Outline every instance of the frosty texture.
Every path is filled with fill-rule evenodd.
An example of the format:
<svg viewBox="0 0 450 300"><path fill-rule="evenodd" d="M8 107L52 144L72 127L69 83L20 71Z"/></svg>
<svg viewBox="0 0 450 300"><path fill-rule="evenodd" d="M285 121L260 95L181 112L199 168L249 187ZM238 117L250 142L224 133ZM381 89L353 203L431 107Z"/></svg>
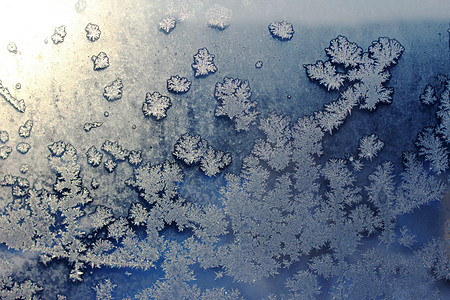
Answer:
<svg viewBox="0 0 450 300"><path fill-rule="evenodd" d="M101 70L106 68L109 67L109 59L105 52L101 52L97 55L93 55L91 58L91 61L92 59L94 65L93 68L95 70Z"/></svg>
<svg viewBox="0 0 450 300"><path fill-rule="evenodd" d="M88 23L85 29L86 33L86 37L89 41L94 42L98 40L100 38L101 32L98 25L92 23Z"/></svg>
<svg viewBox="0 0 450 300"><path fill-rule="evenodd" d="M216 72L217 68L214 63L214 55L209 53L208 49L206 48L202 48L198 50L197 54L194 55L194 63L191 65L194 70L194 77L203 77Z"/></svg>
<svg viewBox="0 0 450 300"><path fill-rule="evenodd" d="M231 20L232 10L218 4L216 4L207 10L208 24L210 27L215 28L222 30L226 29L230 24Z"/></svg>
<svg viewBox="0 0 450 300"><path fill-rule="evenodd" d="M110 102L118 100L122 98L122 94L123 84L121 79L117 78L109 85L105 86L103 94L104 97Z"/></svg>
<svg viewBox="0 0 450 300"><path fill-rule="evenodd" d="M273 22L269 24L268 28L270 33L273 37L283 41L291 40L295 32L291 23L287 23L286 21L281 21L283 22Z"/></svg>
<svg viewBox="0 0 450 300"><path fill-rule="evenodd" d="M156 92L150 93L151 92L146 93L145 102L143 103L142 110L144 116L148 117L152 117L157 120L165 118L167 114L167 110L171 107L171 100L169 97L161 95L160 93L155 91Z"/></svg>
<svg viewBox="0 0 450 300"><path fill-rule="evenodd" d="M191 81L190 81L185 77L180 77L179 75L175 75L170 77L167 81L167 88L169 92L177 94L181 94L185 93L189 91L191 85Z"/></svg>
<svg viewBox="0 0 450 300"><path fill-rule="evenodd" d="M247 80L243 81L237 78L225 77L222 83L218 82L215 86L214 96L218 101L219 103L216 108L215 113L216 116L226 116L234 121L236 131L249 130L249 126L254 123L259 113L255 108L258 102L250 100L251 94L251 90Z"/></svg>

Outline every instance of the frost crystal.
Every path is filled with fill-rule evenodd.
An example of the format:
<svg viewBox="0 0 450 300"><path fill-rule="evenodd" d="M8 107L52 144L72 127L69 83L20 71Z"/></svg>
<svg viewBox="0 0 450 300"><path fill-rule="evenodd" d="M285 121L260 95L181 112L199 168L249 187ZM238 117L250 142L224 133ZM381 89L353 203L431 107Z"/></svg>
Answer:
<svg viewBox="0 0 450 300"><path fill-rule="evenodd" d="M2 85L1 79L0 81L0 95L3 99L9 103L18 111L22 113L24 113L26 109L26 107L25 103L23 99L20 99L20 100L12 96L8 89Z"/></svg>
<svg viewBox="0 0 450 300"><path fill-rule="evenodd" d="M122 94L123 84L121 79L117 78L109 85L105 86L103 94L104 97L110 102L118 100L122 98Z"/></svg>
<svg viewBox="0 0 450 300"><path fill-rule="evenodd" d="M180 77L179 75L175 75L170 77L167 81L167 87L168 91L177 94L181 94L185 93L189 91L191 85L191 81L190 81L185 77Z"/></svg>
<svg viewBox="0 0 450 300"><path fill-rule="evenodd" d="M187 133L185 133L179 138L174 147L173 153L174 157L181 160L188 165L200 163L200 169L209 177L215 176L221 170L231 164L232 159L230 154L213 148L206 139L201 138L199 135L193 136Z"/></svg>
<svg viewBox="0 0 450 300"><path fill-rule="evenodd" d="M150 116L157 120L159 120L166 117L167 110L171 107L171 99L166 96L162 96L159 92L155 92L151 93L150 92L146 93L146 97L142 107L142 111L145 117L149 117Z"/></svg>
<svg viewBox="0 0 450 300"><path fill-rule="evenodd" d="M4 160L7 159L12 151L12 147L8 146L1 146L0 149L0 158Z"/></svg>
<svg viewBox="0 0 450 300"><path fill-rule="evenodd" d="M295 32L291 23L287 23L286 21L281 21L283 22L273 22L269 24L268 28L271 35L276 38L282 41L287 41L292 39L293 35Z"/></svg>
<svg viewBox="0 0 450 300"><path fill-rule="evenodd" d="M353 90L358 100L360 109L375 110L377 103L391 103L392 99L393 89L385 86L391 77L388 68L396 64L399 58L404 51L403 46L396 40L385 37L381 37L372 43L367 52L363 53L361 48L355 43L349 42L347 38L343 36L339 36L330 42L330 46L325 50L330 59L324 62L318 61L314 64L308 64L304 65L308 76L311 80L317 81L328 89L340 89L347 80L351 84L348 88ZM342 72L335 68L340 65L345 68Z"/></svg>
<svg viewBox="0 0 450 300"><path fill-rule="evenodd" d="M91 61L92 59L94 65L93 68L95 70L101 70L106 68L109 67L109 59L106 53L105 52L101 52L97 55L93 55L91 58Z"/></svg>
<svg viewBox="0 0 450 300"><path fill-rule="evenodd" d="M222 83L218 82L215 86L214 96L219 102L215 111L215 116L226 116L235 122L235 130L238 131L245 130L243 131L249 130L249 126L254 123L259 112L255 108L258 102L254 101L250 101L251 93L249 84L247 80L243 81L229 77L225 77Z"/></svg>
<svg viewBox="0 0 450 300"><path fill-rule="evenodd" d="M66 25L62 25L58 27L55 27L54 32L54 33L51 37L52 40L54 44L62 43L63 42L66 35L65 26Z"/></svg>
<svg viewBox="0 0 450 300"><path fill-rule="evenodd" d="M215 28L222 30L226 29L230 24L231 17L232 13L232 10L220 5L216 4L207 10L208 24L210 27Z"/></svg>
<svg viewBox="0 0 450 300"><path fill-rule="evenodd" d="M98 167L101 163L103 155L100 151L99 152L95 146L91 146L87 151L86 153L87 161L88 164L94 167Z"/></svg>
<svg viewBox="0 0 450 300"><path fill-rule="evenodd" d="M138 166L142 161L142 151L140 150L133 150L129 152L128 160L129 164L133 166Z"/></svg>
<svg viewBox="0 0 450 300"><path fill-rule="evenodd" d="M107 159L104 163L104 168L110 173L112 173L115 169L117 167L117 163L113 160L111 159Z"/></svg>
<svg viewBox="0 0 450 300"><path fill-rule="evenodd" d="M22 174L26 174L27 173L29 169L29 165L27 164L21 164L19 170Z"/></svg>
<svg viewBox="0 0 450 300"><path fill-rule="evenodd" d="M159 29L165 33L168 34L176 27L176 20L172 17L164 17L159 23Z"/></svg>
<svg viewBox="0 0 450 300"><path fill-rule="evenodd" d="M95 178L92 178L91 182L91 186L93 189L97 189L100 185L99 181Z"/></svg>
<svg viewBox="0 0 450 300"><path fill-rule="evenodd" d="M94 289L96 293L96 299L109 300L113 299L113 298L111 294L114 289L117 285L112 283L110 279L107 279L102 282L101 282L97 285L96 285Z"/></svg>
<svg viewBox="0 0 450 300"><path fill-rule="evenodd" d="M444 172L448 169L449 165L449 154L443 142L436 134L434 128L430 127L426 127L418 136L415 144L419 149L419 155L424 155L426 161L430 162L430 166L433 171L438 174Z"/></svg>
<svg viewBox="0 0 450 300"><path fill-rule="evenodd" d="M86 0L78 0L75 5L75 10L79 13L83 12L85 10L86 6Z"/></svg>
<svg viewBox="0 0 450 300"><path fill-rule="evenodd" d="M439 118L439 122L436 132L442 135L446 142L446 143L450 144L450 84L447 84L447 85L442 93L441 92L440 99L440 105L438 106L438 110L436 114Z"/></svg>
<svg viewBox="0 0 450 300"><path fill-rule="evenodd" d="M358 154L361 159L365 159L372 160L384 146L384 142L382 142L376 134L371 134L373 135L363 136L360 140L360 142L358 150L359 150L359 154Z"/></svg>
<svg viewBox="0 0 450 300"><path fill-rule="evenodd" d="M209 53L208 49L206 48L202 48L198 50L198 52L193 57L195 62L191 65L194 70L194 77L203 77L216 72L217 68L214 63L214 55Z"/></svg>
<svg viewBox="0 0 450 300"><path fill-rule="evenodd" d="M85 29L86 32L86 36L89 41L94 42L98 40L100 38L101 32L98 25L92 23L88 23Z"/></svg>
<svg viewBox="0 0 450 300"><path fill-rule="evenodd" d="M16 149L19 153L24 154L25 154L30 150L31 146L31 145L25 142L21 142L17 144Z"/></svg>
<svg viewBox="0 0 450 300"><path fill-rule="evenodd" d="M4 130L0 130L0 143L7 143L9 140L9 136L8 132Z"/></svg>
<svg viewBox="0 0 450 300"><path fill-rule="evenodd" d="M345 78L343 74L337 72L336 67L332 65L330 61L326 61L324 64L322 61L317 61L315 65L310 64L304 65L306 69L308 77L312 80L320 81L318 83L325 86L328 90L333 89L338 89L343 85Z"/></svg>
<svg viewBox="0 0 450 300"><path fill-rule="evenodd" d="M101 127L103 123L101 122L88 122L84 124L83 128L85 132L89 132L91 129Z"/></svg>
<svg viewBox="0 0 450 300"><path fill-rule="evenodd" d="M18 50L17 52L17 47L15 43L14 42L10 42L7 46L7 51L11 53L17 54Z"/></svg>
<svg viewBox="0 0 450 300"><path fill-rule="evenodd" d="M428 84L427 84L425 88L423 93L419 96L421 102L426 105L430 105L435 103L437 100L437 99L434 87L432 85Z"/></svg>
<svg viewBox="0 0 450 300"><path fill-rule="evenodd" d="M115 162L116 161L125 161L128 156L130 153L130 151L126 149L122 149L122 148L117 141L113 142L109 140L105 140L103 144L102 145L101 149L112 156Z"/></svg>
<svg viewBox="0 0 450 300"><path fill-rule="evenodd" d="M20 126L18 132L20 137L27 138L29 137L34 124L32 120L27 120L24 125Z"/></svg>

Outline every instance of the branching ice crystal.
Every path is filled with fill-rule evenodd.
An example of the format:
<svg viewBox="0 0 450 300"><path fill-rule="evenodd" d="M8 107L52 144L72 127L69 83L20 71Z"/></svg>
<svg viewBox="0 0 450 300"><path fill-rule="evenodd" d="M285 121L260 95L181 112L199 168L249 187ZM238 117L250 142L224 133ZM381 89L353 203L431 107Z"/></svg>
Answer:
<svg viewBox="0 0 450 300"><path fill-rule="evenodd" d="M30 150L31 146L31 145L25 142L21 142L16 145L16 149L19 153L24 154L25 154Z"/></svg>
<svg viewBox="0 0 450 300"><path fill-rule="evenodd" d="M438 174L444 172L448 169L449 165L449 153L442 140L437 136L434 127L425 127L422 132L420 132L415 143L419 150L419 155L424 155L426 161L430 162L430 166L433 171Z"/></svg>
<svg viewBox="0 0 450 300"><path fill-rule="evenodd" d="M226 116L235 122L235 127L236 131L249 130L249 126L254 123L259 113L255 108L258 102L250 100L251 94L251 90L247 80L243 81L229 77L225 77L222 83L218 82L215 86L214 96L219 102L215 111L215 116Z"/></svg>
<svg viewBox="0 0 450 300"><path fill-rule="evenodd" d="M146 93L145 102L143 103L142 110L144 116L148 117L152 117L157 120L162 119L166 117L167 110L171 107L171 100L169 97L161 95L160 93L155 91L156 92L150 93L151 92Z"/></svg>
<svg viewBox="0 0 450 300"><path fill-rule="evenodd" d="M101 32L98 25L92 23L88 23L85 29L86 32L86 36L89 41L94 42L98 40L100 38Z"/></svg>
<svg viewBox="0 0 450 300"><path fill-rule="evenodd" d="M0 149L0 158L4 160L7 159L12 151L12 147L5 145L6 146L1 146Z"/></svg>
<svg viewBox="0 0 450 300"><path fill-rule="evenodd" d="M110 102L118 100L122 98L122 94L123 84L121 79L117 78L109 85L105 86L103 94L104 97Z"/></svg>
<svg viewBox="0 0 450 300"><path fill-rule="evenodd" d="M159 23L159 29L165 33L168 34L176 27L176 20L172 17L164 17Z"/></svg>
<svg viewBox="0 0 450 300"><path fill-rule="evenodd" d="M291 40L295 32L291 23L287 23L286 21L281 21L283 22L273 22L269 24L268 28L271 35L276 38L282 41L284 41Z"/></svg>
<svg viewBox="0 0 450 300"><path fill-rule="evenodd" d="M95 70L101 70L106 68L109 67L109 59L106 53L105 52L101 52L97 55L93 55L91 58L91 61L92 59L94 65L93 68Z"/></svg>
<svg viewBox="0 0 450 300"><path fill-rule="evenodd" d="M231 21L232 11L231 9L225 7L218 4L216 4L207 10L208 24L210 27L215 28L222 30L226 29L230 24Z"/></svg>
<svg viewBox="0 0 450 300"><path fill-rule="evenodd" d="M167 81L167 87L168 91L177 94L181 94L185 93L189 91L191 85L191 81L190 81L185 77L180 77L179 75L175 75L170 77Z"/></svg>
<svg viewBox="0 0 450 300"><path fill-rule="evenodd" d="M20 100L12 96L8 89L9 88L4 87L0 79L0 95L3 99L9 103L18 111L22 113L24 113L26 109L25 101L22 99L20 99Z"/></svg>
<svg viewBox="0 0 450 300"><path fill-rule="evenodd" d="M0 143L7 143L9 140L9 136L8 132L4 130L0 130Z"/></svg>
<svg viewBox="0 0 450 300"><path fill-rule="evenodd" d="M202 77L216 72L217 68L214 63L214 55L209 53L208 49L206 48L202 48L198 50L197 54L194 55L194 63L191 65L194 70L194 77Z"/></svg>
<svg viewBox="0 0 450 300"><path fill-rule="evenodd" d="M365 159L372 160L384 146L384 142L382 142L376 134L371 134L373 135L367 135L362 137L360 140L359 149L358 147L359 152L358 156Z"/></svg>
<svg viewBox="0 0 450 300"><path fill-rule="evenodd" d="M65 29L66 29L65 25L60 25L62 26L56 27L55 26L54 33L51 37L52 40L54 44L62 43L63 42L66 35L66 33Z"/></svg>

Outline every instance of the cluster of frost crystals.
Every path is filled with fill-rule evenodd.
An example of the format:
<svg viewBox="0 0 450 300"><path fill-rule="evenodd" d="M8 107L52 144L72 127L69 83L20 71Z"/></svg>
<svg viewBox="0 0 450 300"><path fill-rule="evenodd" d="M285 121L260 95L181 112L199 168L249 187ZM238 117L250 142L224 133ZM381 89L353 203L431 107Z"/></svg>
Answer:
<svg viewBox="0 0 450 300"><path fill-rule="evenodd" d="M396 64L399 58L404 51L404 47L396 40L385 37L381 37L370 45L366 53L355 43L350 41L345 37L341 35L331 41L329 47L324 50L330 59L324 62L319 60L314 64L308 64L304 65L308 76L312 81L317 81L329 90L333 89L339 90L348 83L346 90L341 93L341 97L350 88L358 101L360 109L375 110L377 103L391 103L392 99L393 89L385 86L391 77L388 68ZM342 66L343 71L337 69Z"/></svg>
<svg viewBox="0 0 450 300"><path fill-rule="evenodd" d="M24 113L26 109L25 101L22 99L20 99L20 100L12 96L8 89L9 88L4 87L0 79L0 95L3 99L9 103L18 111L22 113Z"/></svg>
<svg viewBox="0 0 450 300"><path fill-rule="evenodd" d="M150 93L151 92L146 93L145 101L142 107L142 111L145 117L152 117L157 120L164 119L167 115L167 111L171 106L171 100L169 97L161 95L160 93L155 91L156 92Z"/></svg>
<svg viewBox="0 0 450 300"><path fill-rule="evenodd" d="M270 33L273 37L283 41L291 40L295 32L291 23L287 23L286 21L281 21L283 22L273 22L269 24L268 28Z"/></svg>
<svg viewBox="0 0 450 300"><path fill-rule="evenodd" d="M83 128L85 132L89 132L92 129L101 127L103 123L101 122L86 122L83 127Z"/></svg>
<svg viewBox="0 0 450 300"><path fill-rule="evenodd" d="M366 135L361 138L359 142L359 155L358 153L359 158L364 159L372 160L384 146L384 142L382 142L376 134L372 134L370 135Z"/></svg>
<svg viewBox="0 0 450 300"><path fill-rule="evenodd" d="M62 43L63 42L66 35L66 33L65 29L66 29L65 25L60 25L62 26L56 27L55 26L54 33L51 37L52 40L54 44Z"/></svg>
<svg viewBox="0 0 450 300"><path fill-rule="evenodd" d="M198 52L193 57L195 62L191 65L194 71L194 77L203 77L216 72L217 68L215 64L214 63L214 55L209 53L208 49L206 48L202 48L198 50Z"/></svg>
<svg viewBox="0 0 450 300"><path fill-rule="evenodd" d="M31 145L25 142L21 142L16 145L16 149L19 153L24 154L29 153L27 152L31 149Z"/></svg>
<svg viewBox="0 0 450 300"><path fill-rule="evenodd" d="M232 10L218 4L216 4L207 10L208 25L213 28L216 28L222 30L226 29L231 23Z"/></svg>
<svg viewBox="0 0 450 300"><path fill-rule="evenodd" d="M175 18L167 16L168 17L164 17L159 23L159 29L165 33L168 34L176 27L176 22Z"/></svg>
<svg viewBox="0 0 450 300"><path fill-rule="evenodd" d="M435 103L437 100L435 89L431 84L427 84L425 88L423 93L419 96L421 102L426 105L430 105Z"/></svg>
<svg viewBox="0 0 450 300"><path fill-rule="evenodd" d="M0 147L0 158L4 160L7 159L12 151L12 147L8 146L9 145L5 145Z"/></svg>
<svg viewBox="0 0 450 300"><path fill-rule="evenodd" d="M100 38L101 32L98 25L92 23L88 23L85 29L86 33L86 37L89 41L94 42L98 40Z"/></svg>
<svg viewBox="0 0 450 300"><path fill-rule="evenodd" d="M101 164L103 155L95 146L91 146L86 152L87 163L90 165L94 167L98 167Z"/></svg>
<svg viewBox="0 0 450 300"><path fill-rule="evenodd" d="M105 52L101 52L97 55L93 55L91 58L91 61L92 59L94 65L93 68L95 70L101 70L106 68L109 67L109 59L106 53Z"/></svg>
<svg viewBox="0 0 450 300"><path fill-rule="evenodd" d="M103 144L102 145L101 149L108 154L111 155L115 162L116 161L125 161L128 156L129 156L130 152L129 150L125 149L123 149L121 145L116 141L105 140Z"/></svg>
<svg viewBox="0 0 450 300"><path fill-rule="evenodd" d="M231 154L215 149L209 144L207 140L202 138L198 135L193 136L188 133L184 133L178 140L174 146L173 156L188 165L200 163L200 168L206 175L210 177L214 176L227 166L231 164L232 159Z"/></svg>
<svg viewBox="0 0 450 300"><path fill-rule="evenodd" d="M4 130L0 130L0 143L7 143L9 140L9 136L8 132Z"/></svg>
<svg viewBox="0 0 450 300"><path fill-rule="evenodd" d="M448 169L449 165L449 153L443 142L435 132L435 128L431 127L425 127L422 132L420 132L415 143L419 150L419 155L425 156L425 160L430 162L430 166L433 171L438 174L444 172Z"/></svg>
<svg viewBox="0 0 450 300"><path fill-rule="evenodd" d="M25 125L20 126L18 132L19 136L24 138L28 138L29 137L34 124L35 123L31 120L27 120L24 124Z"/></svg>
<svg viewBox="0 0 450 300"><path fill-rule="evenodd" d="M177 94L181 94L185 93L189 91L191 85L191 81L190 81L185 77L180 77L179 75L175 75L170 77L167 81L167 88L169 92Z"/></svg>
<svg viewBox="0 0 450 300"><path fill-rule="evenodd" d="M440 95L440 104L438 107L437 115L439 119L439 123L437 128L437 132L442 135L443 139L445 140L447 144L450 144L450 79L446 85L443 92Z"/></svg>
<svg viewBox="0 0 450 300"><path fill-rule="evenodd" d="M109 85L105 86L103 94L104 97L110 102L118 100L122 98L122 94L123 84L121 79L117 78Z"/></svg>
<svg viewBox="0 0 450 300"><path fill-rule="evenodd" d="M251 94L250 86L247 80L243 81L237 78L225 77L222 83L218 82L215 86L214 96L219 102L215 111L215 116L226 116L235 122L235 131L249 130L249 126L254 123L259 113L255 108L258 102L250 100Z"/></svg>

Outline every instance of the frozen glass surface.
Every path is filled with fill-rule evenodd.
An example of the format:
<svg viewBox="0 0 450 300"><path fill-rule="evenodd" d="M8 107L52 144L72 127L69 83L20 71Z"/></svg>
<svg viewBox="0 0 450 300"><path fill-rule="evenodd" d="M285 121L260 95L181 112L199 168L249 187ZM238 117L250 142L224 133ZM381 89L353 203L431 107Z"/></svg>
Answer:
<svg viewBox="0 0 450 300"><path fill-rule="evenodd" d="M1 2L0 75L0 299L236 299L445 299L450 297L449 277L450 199L448 186L450 129L450 2L441 0L423 1L290 0L170 1L136 0L5 0Z"/></svg>

